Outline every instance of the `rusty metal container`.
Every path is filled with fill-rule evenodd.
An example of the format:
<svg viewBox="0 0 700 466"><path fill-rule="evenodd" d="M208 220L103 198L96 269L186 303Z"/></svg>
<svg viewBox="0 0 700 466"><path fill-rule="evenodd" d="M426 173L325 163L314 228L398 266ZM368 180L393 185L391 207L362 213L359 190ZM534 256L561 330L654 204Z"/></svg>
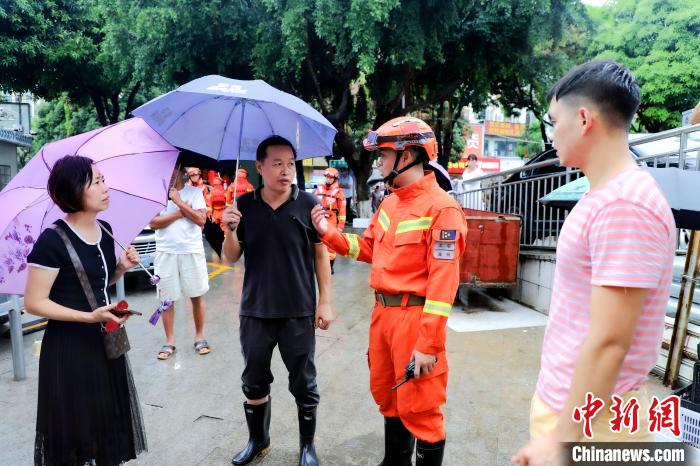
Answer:
<svg viewBox="0 0 700 466"><path fill-rule="evenodd" d="M520 240L521 218L513 215L496 213L464 208L464 212L468 226L466 249L460 261L460 281L462 285L479 288L498 288L516 286Z"/></svg>

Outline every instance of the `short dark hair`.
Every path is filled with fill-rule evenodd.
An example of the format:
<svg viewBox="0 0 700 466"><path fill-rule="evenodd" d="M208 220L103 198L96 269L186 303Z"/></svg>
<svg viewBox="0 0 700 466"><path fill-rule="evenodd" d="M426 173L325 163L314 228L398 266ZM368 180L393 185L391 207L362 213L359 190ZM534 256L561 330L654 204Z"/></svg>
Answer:
<svg viewBox="0 0 700 466"><path fill-rule="evenodd" d="M467 160L470 161L478 161L478 156L475 154L472 153L468 155Z"/></svg>
<svg viewBox="0 0 700 466"><path fill-rule="evenodd" d="M262 163L267 156L267 148L271 146L287 146L292 150L295 161L297 157L296 150L290 141L283 137L278 135L274 135L267 138L260 143L257 148L256 153L256 160Z"/></svg>
<svg viewBox="0 0 700 466"><path fill-rule="evenodd" d="M426 165L429 161L428 153L425 148L421 146L409 146L405 149L414 155L416 161L425 163Z"/></svg>
<svg viewBox="0 0 700 466"><path fill-rule="evenodd" d="M589 100L599 108L607 119L618 126L628 129L640 103L641 99L640 87L629 69L613 61L595 60L577 66L572 69L554 85L547 95L548 103L553 99L559 100L564 97L582 97Z"/></svg>
<svg viewBox="0 0 700 466"><path fill-rule="evenodd" d="M75 155L67 155L56 161L51 170L47 184L47 188L49 195L55 204L65 213L75 213L83 210L84 206L83 201L84 189L92 183L93 179L92 166L95 162L87 157Z"/></svg>

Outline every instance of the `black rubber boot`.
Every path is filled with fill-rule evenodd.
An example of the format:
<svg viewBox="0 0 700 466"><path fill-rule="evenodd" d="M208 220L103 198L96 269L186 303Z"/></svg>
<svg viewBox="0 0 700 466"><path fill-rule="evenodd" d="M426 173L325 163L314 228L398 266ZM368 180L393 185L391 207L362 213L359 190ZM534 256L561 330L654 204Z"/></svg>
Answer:
<svg viewBox="0 0 700 466"><path fill-rule="evenodd" d="M424 442L419 440L418 439L416 451L416 466L442 466L445 444L445 439L435 443Z"/></svg>
<svg viewBox="0 0 700 466"><path fill-rule="evenodd" d="M411 466L415 439L411 433L406 428L399 417L385 417L385 453L384 458L378 466Z"/></svg>
<svg viewBox="0 0 700 466"><path fill-rule="evenodd" d="M299 466L318 466L319 462L315 450L313 442L316 428L316 407L312 408L304 408L298 407L298 415L300 438L300 447Z"/></svg>
<svg viewBox="0 0 700 466"><path fill-rule="evenodd" d="M266 403L259 405L251 405L247 403L243 403L246 419L249 431L249 439L246 446L232 458L232 464L237 465L244 465L249 463L259 456L265 455L269 451L270 445L269 429L271 414L271 397Z"/></svg>

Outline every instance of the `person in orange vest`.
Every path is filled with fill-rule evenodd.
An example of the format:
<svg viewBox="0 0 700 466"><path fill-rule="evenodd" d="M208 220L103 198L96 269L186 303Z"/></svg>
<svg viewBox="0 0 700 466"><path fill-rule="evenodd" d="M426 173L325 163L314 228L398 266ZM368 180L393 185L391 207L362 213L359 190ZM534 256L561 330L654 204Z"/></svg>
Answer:
<svg viewBox="0 0 700 466"><path fill-rule="evenodd" d="M221 223L222 216L223 212L226 207L226 192L223 187L223 183L221 177L215 177L209 193L209 201L208 205L210 217L214 223L218 224L225 233L228 231L227 227Z"/></svg>
<svg viewBox="0 0 700 466"><path fill-rule="evenodd" d="M312 221L323 242L332 247L340 254L371 264L370 286L375 290L376 301L371 318L368 355L371 392L381 414L385 415L385 455L382 465L410 465L416 437L416 466L442 465L445 442L444 420L440 407L445 403L448 368L445 349L446 325L459 284L459 259L465 248L467 228L464 214L456 201L437 185L435 173L423 172L429 161L437 158L437 144L432 128L420 119L409 117L398 117L370 132L363 142L364 148L379 155L378 167L386 183L393 188L392 194L385 198L362 237L348 233L343 234L326 218L324 210L318 205L312 211ZM404 379L406 368L410 361L415 361L414 379L396 388L391 388Z"/></svg>
<svg viewBox="0 0 700 466"><path fill-rule="evenodd" d="M346 203L343 191L340 187L338 182L339 174L336 168L331 167L324 170L325 183L318 185L315 193L319 200L325 212L325 217L329 223L333 224L336 228L342 232L345 226L346 220ZM331 274L334 274L334 264L336 257L336 252L331 246L327 245L331 266Z"/></svg>
<svg viewBox="0 0 700 466"><path fill-rule="evenodd" d="M232 204L235 199L246 193L254 191L254 187L247 179L247 170L243 168L239 168L237 171L236 178L233 183L230 183L226 191L226 205L228 206Z"/></svg>

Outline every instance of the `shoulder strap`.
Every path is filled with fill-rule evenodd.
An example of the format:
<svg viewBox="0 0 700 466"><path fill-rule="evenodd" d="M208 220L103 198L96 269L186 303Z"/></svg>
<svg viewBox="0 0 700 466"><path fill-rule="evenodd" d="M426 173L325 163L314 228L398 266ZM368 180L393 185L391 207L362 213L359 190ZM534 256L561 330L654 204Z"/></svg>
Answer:
<svg viewBox="0 0 700 466"><path fill-rule="evenodd" d="M94 293L89 283L87 275L83 265L78 256L77 252L74 247L63 228L58 225L53 225L52 227L64 242L80 282L89 304L93 310L98 307Z"/></svg>

